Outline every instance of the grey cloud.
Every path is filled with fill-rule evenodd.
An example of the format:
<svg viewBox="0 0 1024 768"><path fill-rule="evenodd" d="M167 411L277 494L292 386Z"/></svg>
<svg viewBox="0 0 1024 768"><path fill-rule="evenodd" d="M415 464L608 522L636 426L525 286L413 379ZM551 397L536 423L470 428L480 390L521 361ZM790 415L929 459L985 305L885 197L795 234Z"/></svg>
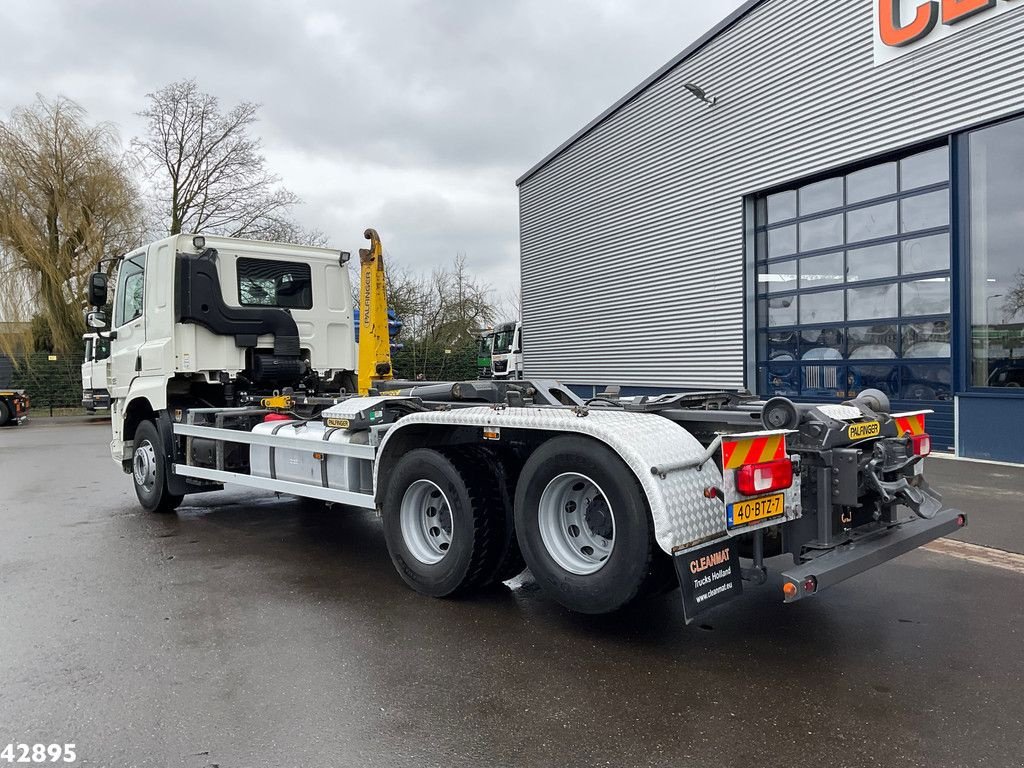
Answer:
<svg viewBox="0 0 1024 768"><path fill-rule="evenodd" d="M641 4L606 0L479 2L448 0L383 0L373 3L289 2L174 2L7 0L0 8L0 50L5 51L4 75L0 80L0 111L31 99L34 92L62 93L81 102L95 117L119 122L126 137L136 132L144 93L179 78L193 77L227 104L246 99L263 103L261 130L273 169L308 203L297 212L304 224L324 229L343 248L368 223L390 232L392 250L429 265L462 251L494 280L515 274L517 230L515 177L734 8L741 0L695 3L655 0Z"/></svg>

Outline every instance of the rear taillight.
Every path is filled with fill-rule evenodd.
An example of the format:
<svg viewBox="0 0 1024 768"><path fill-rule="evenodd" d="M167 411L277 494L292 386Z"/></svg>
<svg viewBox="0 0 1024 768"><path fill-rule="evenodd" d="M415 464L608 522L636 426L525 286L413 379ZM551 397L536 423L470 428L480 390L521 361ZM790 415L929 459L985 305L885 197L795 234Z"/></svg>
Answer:
<svg viewBox="0 0 1024 768"><path fill-rule="evenodd" d="M924 457L929 455L931 451L931 445L930 436L927 434L921 434L911 437L911 443L914 455L921 457Z"/></svg>
<svg viewBox="0 0 1024 768"><path fill-rule="evenodd" d="M736 473L736 488L742 494L750 496L759 495L789 488L793 482L793 464L788 458L759 464L741 466Z"/></svg>

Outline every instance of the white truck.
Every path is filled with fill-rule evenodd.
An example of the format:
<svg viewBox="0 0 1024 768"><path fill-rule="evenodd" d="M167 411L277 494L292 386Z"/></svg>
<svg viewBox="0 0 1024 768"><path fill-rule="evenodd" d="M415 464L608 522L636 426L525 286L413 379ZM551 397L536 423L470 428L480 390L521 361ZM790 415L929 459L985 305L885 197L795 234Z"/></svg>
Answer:
<svg viewBox="0 0 1024 768"><path fill-rule="evenodd" d="M345 252L202 236L164 239L122 257L118 268L112 328L99 334L110 341L111 456L132 478L139 503L150 512L174 511L186 494L215 490L227 482L375 511L382 520L386 545L399 576L418 593L438 597L466 594L529 568L543 592L574 611L604 614L679 581L687 620L740 594L744 583L766 584L768 558L785 555L792 560L776 581L785 601L795 602L967 524L963 513L945 508L923 477L923 459L930 451L924 412L893 414L883 394L869 390L845 405L797 405L781 397L765 402L746 392L690 392L635 399L620 398L613 389L585 402L554 380L479 381L421 385L391 381L390 361L360 362L373 386L356 385L351 295ZM361 345L372 335L388 350L381 261L361 252L363 317L385 318L361 328ZM107 278L98 271L90 280L90 303L98 308L107 302ZM104 327L103 317L93 312L90 327Z"/></svg>
<svg viewBox="0 0 1024 768"><path fill-rule="evenodd" d="M522 337L522 324L519 320L500 324L495 327L492 342L491 365L492 377L496 379L524 379Z"/></svg>
<svg viewBox="0 0 1024 768"><path fill-rule="evenodd" d="M88 333L83 336L84 348L84 356L81 368L82 390L82 407L91 414L100 409L106 409L110 407L110 398L107 386L107 360L110 354L110 342L96 333Z"/></svg>

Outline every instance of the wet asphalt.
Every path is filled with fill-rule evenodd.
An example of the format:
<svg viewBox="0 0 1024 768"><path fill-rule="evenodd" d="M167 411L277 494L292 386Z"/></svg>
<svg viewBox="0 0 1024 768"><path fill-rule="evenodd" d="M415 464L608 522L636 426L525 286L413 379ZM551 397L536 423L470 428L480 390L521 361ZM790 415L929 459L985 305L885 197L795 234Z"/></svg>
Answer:
<svg viewBox="0 0 1024 768"><path fill-rule="evenodd" d="M36 424L0 431L0 743L76 743L79 765L234 767L333 766L984 766L1014 768L1024 763L1024 574L919 550L793 606L782 605L777 578L685 627L677 591L610 617L577 617L544 598L526 576L471 600L441 601L419 597L400 582L385 551L380 525L369 512L310 510L297 501L239 490L189 497L176 516L148 515L137 508L129 479L109 460L107 424ZM1024 552L1023 470L934 460L928 474L953 484L946 500L973 514L967 540Z"/></svg>

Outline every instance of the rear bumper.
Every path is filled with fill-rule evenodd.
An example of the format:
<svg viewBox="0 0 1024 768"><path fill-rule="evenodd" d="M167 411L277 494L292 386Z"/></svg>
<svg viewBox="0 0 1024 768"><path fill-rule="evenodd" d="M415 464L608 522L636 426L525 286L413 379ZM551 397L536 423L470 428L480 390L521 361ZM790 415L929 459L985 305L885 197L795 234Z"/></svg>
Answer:
<svg viewBox="0 0 1024 768"><path fill-rule="evenodd" d="M953 533L966 525L966 516L958 510L950 509L939 512L933 519L914 518L898 525L864 533L806 563L782 572L783 581L796 587L795 594L790 587L785 587L785 602L795 602L906 553L940 537ZM806 588L813 583L813 589Z"/></svg>

